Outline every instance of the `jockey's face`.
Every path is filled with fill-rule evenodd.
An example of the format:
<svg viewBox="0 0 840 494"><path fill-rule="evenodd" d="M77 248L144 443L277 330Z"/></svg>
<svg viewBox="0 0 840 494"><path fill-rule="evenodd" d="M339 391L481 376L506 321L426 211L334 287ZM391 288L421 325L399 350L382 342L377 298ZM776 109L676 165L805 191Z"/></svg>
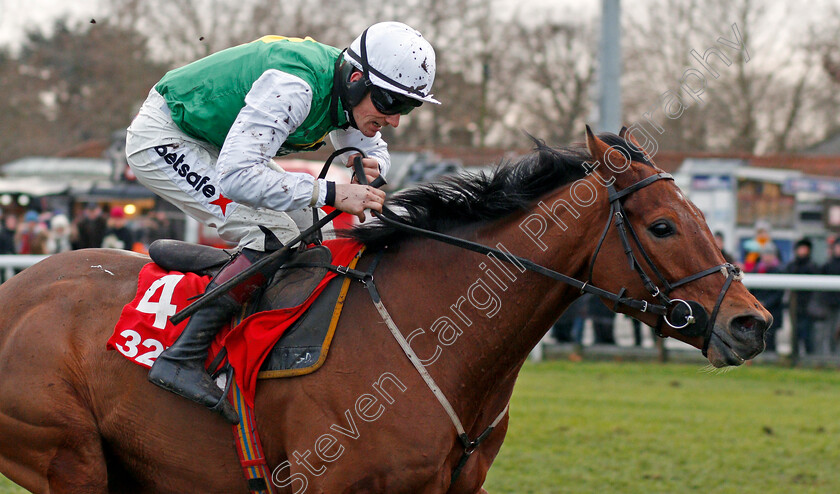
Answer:
<svg viewBox="0 0 840 494"><path fill-rule="evenodd" d="M367 137L373 137L384 127L390 125L394 127L398 127L401 115L400 114L388 115L382 113L377 110L370 99L370 93L367 93L361 102L352 109L354 119L359 130ZM357 71L352 74L350 78L350 82L355 82L363 77L362 73Z"/></svg>

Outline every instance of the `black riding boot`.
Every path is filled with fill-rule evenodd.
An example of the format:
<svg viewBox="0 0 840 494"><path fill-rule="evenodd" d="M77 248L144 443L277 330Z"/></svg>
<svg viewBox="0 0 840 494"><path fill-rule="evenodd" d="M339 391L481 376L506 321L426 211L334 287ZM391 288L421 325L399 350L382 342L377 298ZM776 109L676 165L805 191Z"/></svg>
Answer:
<svg viewBox="0 0 840 494"><path fill-rule="evenodd" d="M208 306L200 309L191 316L185 328L174 344L159 355L151 369L148 376L149 381L160 387L200 404L222 415L228 422L235 424L239 422L238 415L217 384L206 372L205 365L209 348L216 334L242 307L267 280L266 273L256 273ZM240 273L267 253L245 249L225 265L207 287L208 291L230 279Z"/></svg>

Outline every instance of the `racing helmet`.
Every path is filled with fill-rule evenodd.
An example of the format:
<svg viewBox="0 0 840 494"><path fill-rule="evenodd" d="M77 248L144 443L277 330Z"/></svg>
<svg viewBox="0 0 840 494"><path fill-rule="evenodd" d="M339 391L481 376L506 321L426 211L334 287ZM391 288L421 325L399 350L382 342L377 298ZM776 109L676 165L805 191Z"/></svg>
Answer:
<svg viewBox="0 0 840 494"><path fill-rule="evenodd" d="M345 94L351 107L357 105L369 91L375 108L385 114L405 113L425 102L440 104L433 96L431 91L435 75L435 55L433 47L418 31L402 23L396 22L381 22L368 27L344 52L344 61L341 76L345 83ZM349 78L355 68L364 74L358 81L350 82Z"/></svg>

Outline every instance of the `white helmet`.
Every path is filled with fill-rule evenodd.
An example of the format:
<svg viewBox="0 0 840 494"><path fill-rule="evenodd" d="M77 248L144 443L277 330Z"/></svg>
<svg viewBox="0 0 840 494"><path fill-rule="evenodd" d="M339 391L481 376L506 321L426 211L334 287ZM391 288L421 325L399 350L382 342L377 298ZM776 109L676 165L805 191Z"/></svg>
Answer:
<svg viewBox="0 0 840 494"><path fill-rule="evenodd" d="M344 54L344 59L363 72L366 79L375 86L419 101L440 104L431 93L435 75L435 54L433 48L420 32L403 23L395 22L381 22L371 26L352 42Z"/></svg>

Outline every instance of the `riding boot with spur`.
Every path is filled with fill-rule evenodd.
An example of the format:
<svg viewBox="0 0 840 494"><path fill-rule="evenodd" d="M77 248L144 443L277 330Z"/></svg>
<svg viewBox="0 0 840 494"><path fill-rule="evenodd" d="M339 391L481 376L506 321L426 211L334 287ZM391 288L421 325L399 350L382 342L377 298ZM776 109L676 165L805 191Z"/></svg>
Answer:
<svg viewBox="0 0 840 494"><path fill-rule="evenodd" d="M228 422L235 424L239 422L238 415L225 396L225 391L221 389L206 371L205 366L209 348L218 331L227 324L242 307L265 283L269 277L268 273L257 272L211 304L196 311L189 319L185 328L173 345L160 354L148 374L148 380L160 387L200 404L222 415ZM268 253L244 249L226 264L206 288L207 292L237 275L266 255Z"/></svg>

